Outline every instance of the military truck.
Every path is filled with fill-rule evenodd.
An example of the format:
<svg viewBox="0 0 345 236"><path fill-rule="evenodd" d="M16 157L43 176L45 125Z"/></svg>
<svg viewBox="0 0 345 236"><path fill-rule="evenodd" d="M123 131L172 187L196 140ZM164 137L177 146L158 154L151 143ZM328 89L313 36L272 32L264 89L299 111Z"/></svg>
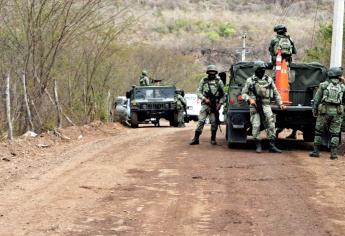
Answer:
<svg viewBox="0 0 345 236"><path fill-rule="evenodd" d="M313 98L317 88L320 83L326 80L327 76L326 68L322 65L317 63L303 64L292 64L290 65L289 80L290 88L289 97L291 104L287 106L286 110L280 110L278 106L273 104L271 107L276 116L276 127L280 130L287 128L299 130L303 132L304 141L308 142L313 141L316 118L312 115ZM249 109L248 103L242 99L241 92L247 78L254 75L253 62L240 62L231 66L230 71L229 91L227 104L228 108L228 117L226 133L227 142L229 147L235 143L246 143L248 135L251 135L251 129ZM268 70L267 74L274 76L274 72Z"/></svg>
<svg viewBox="0 0 345 236"><path fill-rule="evenodd" d="M146 124L151 123L156 126L160 126L159 121L162 117L163 118L169 121L170 125L176 127L178 124L177 115L175 111L176 106L174 100L176 88L175 86L133 86L131 90L125 94L129 100L130 108L130 113L129 122L132 128L137 128L141 124Z"/></svg>

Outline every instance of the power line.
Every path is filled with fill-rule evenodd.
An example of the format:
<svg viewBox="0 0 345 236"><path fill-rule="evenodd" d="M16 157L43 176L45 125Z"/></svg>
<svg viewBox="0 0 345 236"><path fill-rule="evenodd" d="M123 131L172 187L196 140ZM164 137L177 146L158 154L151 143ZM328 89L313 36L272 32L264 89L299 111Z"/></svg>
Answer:
<svg viewBox="0 0 345 236"><path fill-rule="evenodd" d="M320 0L318 0L317 3L316 9L314 17L313 32L312 31L311 45L311 49L313 46L315 33L316 21L316 20L318 13L320 2Z"/></svg>

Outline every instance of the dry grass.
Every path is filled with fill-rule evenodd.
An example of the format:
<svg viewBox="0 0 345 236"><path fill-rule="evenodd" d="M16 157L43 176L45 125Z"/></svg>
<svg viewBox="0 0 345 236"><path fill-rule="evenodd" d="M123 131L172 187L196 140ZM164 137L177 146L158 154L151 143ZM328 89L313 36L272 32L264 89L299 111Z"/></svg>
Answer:
<svg viewBox="0 0 345 236"><path fill-rule="evenodd" d="M227 65L240 57L236 53L241 45L241 33L247 33L248 37L248 44L251 49L250 59L255 59L260 58L268 61L269 55L267 50L270 39L274 36L273 26L279 23L283 23L287 25L289 33L295 41L298 49L299 53L296 59L301 60L304 55L304 50L311 46L313 31L318 29L320 23L329 20L332 13L331 8L332 4L332 0L322 0L319 7L315 25L316 29L314 29L314 23L316 7L316 1L312 0L260 0L256 1L244 0L234 0L222 1L218 0L204 1L199 0L189 1L185 0L171 1L156 0L140 1L125 1L133 4L132 11L138 11L138 15L143 14L139 19L139 23L134 32L135 37L131 37L132 39L161 47L169 48L187 53L193 53L206 63L211 62L218 61L220 65L229 66ZM193 30L193 28L198 22L202 22L212 24L216 24L220 22L230 23L234 28L236 33L231 37L211 40L207 31ZM170 26L176 26L176 22L190 25L182 28L168 31ZM202 55L200 50L208 48L221 53ZM223 54L229 54L225 57Z"/></svg>

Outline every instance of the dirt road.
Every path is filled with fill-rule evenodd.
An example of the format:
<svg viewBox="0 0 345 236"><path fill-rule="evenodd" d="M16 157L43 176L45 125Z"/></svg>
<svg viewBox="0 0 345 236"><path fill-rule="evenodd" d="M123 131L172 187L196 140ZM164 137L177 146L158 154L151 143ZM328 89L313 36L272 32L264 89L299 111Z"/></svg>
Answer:
<svg viewBox="0 0 345 236"><path fill-rule="evenodd" d="M183 129L165 127L159 128L150 127L135 129L125 129L118 133L79 142L67 149L55 150L39 159L41 164L19 172L0 187L0 235L248 235L345 235L345 163L343 158L337 161L328 161L328 154L324 153L322 158L313 160L306 156L310 146L291 141L278 143L285 150L284 154L255 154L251 148L252 143L229 150L223 135L219 134L217 146L210 146L209 141L209 130L205 131L199 146L186 145L193 134L193 125ZM0 168L16 168L11 163L1 162Z"/></svg>

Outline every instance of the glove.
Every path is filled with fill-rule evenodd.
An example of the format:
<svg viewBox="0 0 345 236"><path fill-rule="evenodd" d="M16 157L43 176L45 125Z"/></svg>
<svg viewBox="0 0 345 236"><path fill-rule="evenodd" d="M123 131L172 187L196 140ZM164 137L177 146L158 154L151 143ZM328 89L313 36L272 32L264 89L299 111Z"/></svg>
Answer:
<svg viewBox="0 0 345 236"><path fill-rule="evenodd" d="M256 106L256 101L254 99L250 98L249 97L248 102L249 104L253 106Z"/></svg>
<svg viewBox="0 0 345 236"><path fill-rule="evenodd" d="M207 104L210 104L210 100L208 98L204 98L204 102Z"/></svg>

